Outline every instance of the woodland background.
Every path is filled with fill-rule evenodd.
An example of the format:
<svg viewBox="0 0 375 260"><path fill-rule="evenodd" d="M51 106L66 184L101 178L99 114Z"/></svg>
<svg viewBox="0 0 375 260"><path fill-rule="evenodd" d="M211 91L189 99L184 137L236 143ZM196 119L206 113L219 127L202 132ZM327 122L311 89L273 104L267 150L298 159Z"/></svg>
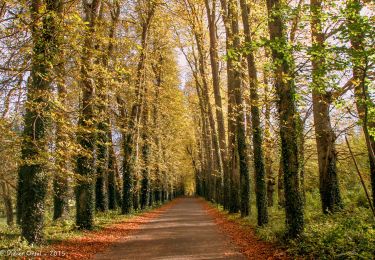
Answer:
<svg viewBox="0 0 375 260"><path fill-rule="evenodd" d="M63 239L86 229L92 229L107 221L161 204L180 195L199 195L253 226L262 239L284 243L292 254L331 258L372 258L375 252L374 207L375 201L374 82L374 5L372 1L350 0L289 0L148 0L43 0L17 1L0 1L0 159L0 194L4 202L0 207L0 248L27 248L59 238Z"/></svg>

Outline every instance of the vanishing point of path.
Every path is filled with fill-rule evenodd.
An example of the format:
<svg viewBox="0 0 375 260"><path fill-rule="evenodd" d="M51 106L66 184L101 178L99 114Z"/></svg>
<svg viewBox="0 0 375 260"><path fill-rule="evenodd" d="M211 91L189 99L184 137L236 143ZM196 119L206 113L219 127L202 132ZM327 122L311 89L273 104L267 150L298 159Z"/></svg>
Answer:
<svg viewBox="0 0 375 260"><path fill-rule="evenodd" d="M141 260L156 259L176 259L180 260L185 259L246 259L231 242L230 238L220 232L212 218L208 216L199 199L193 198L183 198L156 218L141 227L139 231L131 236L117 242L104 252L95 256L95 259L137 259Z"/></svg>

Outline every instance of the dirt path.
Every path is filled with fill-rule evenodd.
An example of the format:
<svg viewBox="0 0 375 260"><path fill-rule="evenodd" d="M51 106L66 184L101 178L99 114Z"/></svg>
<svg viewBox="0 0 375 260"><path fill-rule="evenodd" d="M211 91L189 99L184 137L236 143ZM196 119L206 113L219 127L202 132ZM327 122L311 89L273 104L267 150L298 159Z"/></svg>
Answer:
<svg viewBox="0 0 375 260"><path fill-rule="evenodd" d="M212 217L208 215L199 199L191 198L182 198L176 204L148 223L142 226L139 232L127 238L122 239L114 243L109 249L102 253L96 255L94 259L160 259L219 259L246 259L239 251L239 249L234 245L229 237L220 232Z"/></svg>

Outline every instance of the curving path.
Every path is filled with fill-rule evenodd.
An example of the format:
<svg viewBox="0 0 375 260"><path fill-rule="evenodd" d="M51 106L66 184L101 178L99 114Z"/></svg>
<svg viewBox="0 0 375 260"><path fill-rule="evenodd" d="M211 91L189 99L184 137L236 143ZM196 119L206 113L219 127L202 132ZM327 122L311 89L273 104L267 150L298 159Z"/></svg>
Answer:
<svg viewBox="0 0 375 260"><path fill-rule="evenodd" d="M94 259L137 259L141 260L156 259L176 259L180 260L185 259L246 259L231 242L230 238L219 232L218 228L211 217L205 212L199 199L193 198L182 198L173 206L164 212L159 216L143 226L136 234L118 241L106 251L100 254L96 255Z"/></svg>

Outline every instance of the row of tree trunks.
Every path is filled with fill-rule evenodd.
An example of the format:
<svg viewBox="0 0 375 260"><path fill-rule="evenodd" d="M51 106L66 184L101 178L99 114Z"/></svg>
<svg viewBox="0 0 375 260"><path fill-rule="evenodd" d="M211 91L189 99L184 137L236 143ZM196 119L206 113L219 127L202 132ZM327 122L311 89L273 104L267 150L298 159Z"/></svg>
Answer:
<svg viewBox="0 0 375 260"><path fill-rule="evenodd" d="M148 40L150 26L155 13L155 3L148 3L145 17L142 18L141 51L137 68L136 85L135 83L136 91L136 100L132 107L128 125L123 137L123 148L124 152L123 169L123 191L122 214L129 214L135 209L139 208L139 202L137 186L137 181L134 175L135 173L135 166L137 162L137 156L134 148L138 143L137 137L139 130L139 122L141 118L141 111L144 100L145 83L144 78Z"/></svg>

